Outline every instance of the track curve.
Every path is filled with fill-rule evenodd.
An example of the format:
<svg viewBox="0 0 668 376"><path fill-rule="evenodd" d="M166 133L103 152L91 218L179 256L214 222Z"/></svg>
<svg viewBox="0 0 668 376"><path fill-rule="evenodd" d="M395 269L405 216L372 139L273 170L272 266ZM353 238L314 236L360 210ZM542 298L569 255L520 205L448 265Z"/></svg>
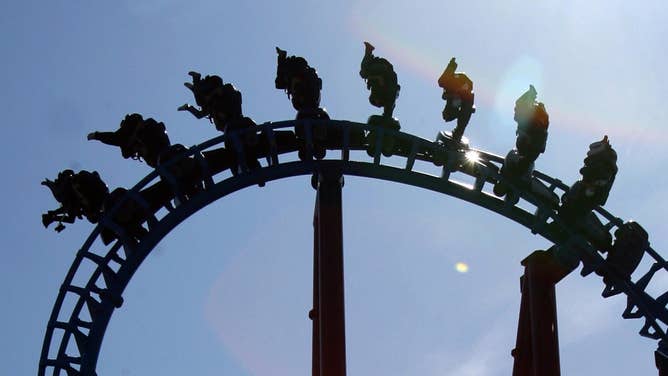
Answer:
<svg viewBox="0 0 668 376"><path fill-rule="evenodd" d="M640 335L667 343L666 328L668 324L668 292L654 298L644 290L659 271L668 272L668 263L649 246L645 254L652 259L651 269L635 282L612 269L582 231L568 225L559 217L554 200L569 188L565 183L535 170L530 187L519 187L499 174L504 159L500 156L452 143L434 142L408 134L348 121L318 121L300 120L263 124L247 131L219 136L195 146L161 166L136 184L94 229L77 254L61 287L47 326L37 375L60 375L63 370L68 376L94 374L105 331L113 313L122 303L123 291L150 251L174 228L203 207L238 190L284 178L336 170L346 175L373 178L406 184L438 192L464 200L506 217L555 244L553 250L558 259L574 268L582 261L582 276L595 272L606 277L606 286L601 295L607 297L623 293L627 295L627 305L623 318L645 319ZM115 212L127 201L143 209L148 233L136 240L113 220ZM187 195L169 168L183 161L195 162L199 166L201 189ZM249 137L258 141L264 151L253 156L267 160L260 168L248 169L245 146ZM608 233L625 222L600 207L594 210ZM231 175L227 165L216 156L231 154L241 161L241 171ZM488 188L498 181L511 187L505 200L494 196ZM439 177L425 172L416 161L443 166ZM117 240L107 245L100 245L100 236L103 231L113 232ZM339 154L337 158L312 159L322 149ZM161 196L159 205L146 198ZM234 150L220 148L223 143L234 146ZM469 152L477 152L477 158L466 157ZM383 152L393 155L390 164ZM369 143L388 147L369 147ZM462 178L474 183L461 183ZM159 209L167 206L166 213Z"/></svg>

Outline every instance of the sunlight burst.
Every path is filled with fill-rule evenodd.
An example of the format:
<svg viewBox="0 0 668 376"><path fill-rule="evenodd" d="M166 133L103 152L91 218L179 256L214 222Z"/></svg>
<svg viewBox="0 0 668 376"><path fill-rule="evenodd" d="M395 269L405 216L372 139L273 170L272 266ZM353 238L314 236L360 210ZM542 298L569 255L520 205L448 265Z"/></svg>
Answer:
<svg viewBox="0 0 668 376"><path fill-rule="evenodd" d="M474 163L479 161L480 160L480 156L478 152L474 151L467 151L465 154L465 156L466 160L470 163Z"/></svg>

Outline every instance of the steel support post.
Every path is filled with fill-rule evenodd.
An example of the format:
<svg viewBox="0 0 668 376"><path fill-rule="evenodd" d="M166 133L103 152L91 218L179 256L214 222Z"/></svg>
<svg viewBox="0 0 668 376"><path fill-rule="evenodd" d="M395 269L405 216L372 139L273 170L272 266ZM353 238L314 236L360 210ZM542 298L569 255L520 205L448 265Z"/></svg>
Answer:
<svg viewBox="0 0 668 376"><path fill-rule="evenodd" d="M655 352L655 361L657 368L659 372L659 376L668 376L668 343L664 340L660 341L658 349Z"/></svg>
<svg viewBox="0 0 668 376"><path fill-rule="evenodd" d="M558 335L555 284L570 272L556 261L548 251L535 251L521 262L526 269L520 281L521 285L521 301L516 346L512 353L514 359L513 376L560 376Z"/></svg>
<svg viewBox="0 0 668 376"><path fill-rule="evenodd" d="M309 313L309 317L312 321L312 376L320 376L320 339L319 322L317 314L319 310L319 241L319 223L318 219L319 205L319 200L317 195L315 205L313 221L314 238L313 247L313 307Z"/></svg>
<svg viewBox="0 0 668 376"><path fill-rule="evenodd" d="M326 171L318 173L317 180L317 192L314 217L314 278L313 309L310 314L313 321L313 376L346 376L344 293L343 251L342 226L342 193L343 177L340 172L330 172Z"/></svg>

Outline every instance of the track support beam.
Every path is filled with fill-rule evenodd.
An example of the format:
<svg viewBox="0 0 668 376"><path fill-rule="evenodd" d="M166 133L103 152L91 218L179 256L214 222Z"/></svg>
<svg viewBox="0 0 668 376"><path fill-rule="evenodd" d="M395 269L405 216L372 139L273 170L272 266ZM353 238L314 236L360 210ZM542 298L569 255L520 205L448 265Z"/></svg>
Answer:
<svg viewBox="0 0 668 376"><path fill-rule="evenodd" d="M512 353L514 359L513 376L559 376L560 372L557 317L555 287L556 283L566 276L570 271L555 260L549 251L535 251L521 262L526 269L520 280L521 288L521 301L516 346Z"/></svg>
<svg viewBox="0 0 668 376"><path fill-rule="evenodd" d="M314 248L313 309L309 315L313 322L312 376L346 376L344 293L343 250L342 211L342 196L343 176L340 171L330 171L326 170L318 173L317 178L317 192L314 216Z"/></svg>
<svg viewBox="0 0 668 376"><path fill-rule="evenodd" d="M668 344L665 340L661 340L659 344L657 351L655 351L655 361L657 368L659 372L659 376L668 376Z"/></svg>

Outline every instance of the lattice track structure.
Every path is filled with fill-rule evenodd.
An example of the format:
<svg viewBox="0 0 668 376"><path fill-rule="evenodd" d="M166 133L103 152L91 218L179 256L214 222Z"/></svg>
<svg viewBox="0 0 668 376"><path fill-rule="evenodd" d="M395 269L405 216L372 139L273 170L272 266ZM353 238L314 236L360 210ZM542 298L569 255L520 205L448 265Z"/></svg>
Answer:
<svg viewBox="0 0 668 376"><path fill-rule="evenodd" d="M566 262L582 262L581 276L595 274L606 275L606 285L602 293L605 298L620 294L628 296L622 318L644 320L639 335L659 341L659 351L666 355L668 316L668 291L654 298L645 290L657 273L668 273L668 263L649 245L643 256L643 265L651 264L648 270L635 281L618 273L587 240L585 235L561 219L553 202L529 189L520 187L500 175L503 157L457 144L431 141L405 133L348 121L328 120L297 120L266 123L253 128L219 136L193 147L154 170L127 192L126 197L99 222L78 252L61 286L47 326L37 375L94 375L103 337L114 310L122 305L122 293L151 250L174 228L200 209L221 198L244 188L288 177L334 171L341 174L398 182L446 194L480 206L518 223L553 243L554 254ZM148 233L137 241L112 219L118 208L129 201L145 210ZM197 162L203 189L193 195L186 195L168 167L186 159ZM570 188L561 181L538 171L533 171L533 184L543 185L555 198ZM265 147L255 155L260 160L267 160L260 168L248 170L244 140L250 135ZM609 233L625 222L598 206L594 211ZM215 156L232 152L240 162L241 172L232 174L229 166ZM498 182L506 183L510 191L503 199L491 194L491 186ZM430 163L443 168L440 176L421 171L416 161ZM102 231L111 230L118 238L105 247L98 240ZM318 145L329 150L329 158L312 158ZM372 147L368 144L393 145L390 153L388 148ZM234 150L226 150L221 145L227 140ZM145 198L160 196L159 204ZM471 152L477 153L477 159L466 158ZM473 185L456 180L466 177ZM300 149L302 158L294 158Z"/></svg>

